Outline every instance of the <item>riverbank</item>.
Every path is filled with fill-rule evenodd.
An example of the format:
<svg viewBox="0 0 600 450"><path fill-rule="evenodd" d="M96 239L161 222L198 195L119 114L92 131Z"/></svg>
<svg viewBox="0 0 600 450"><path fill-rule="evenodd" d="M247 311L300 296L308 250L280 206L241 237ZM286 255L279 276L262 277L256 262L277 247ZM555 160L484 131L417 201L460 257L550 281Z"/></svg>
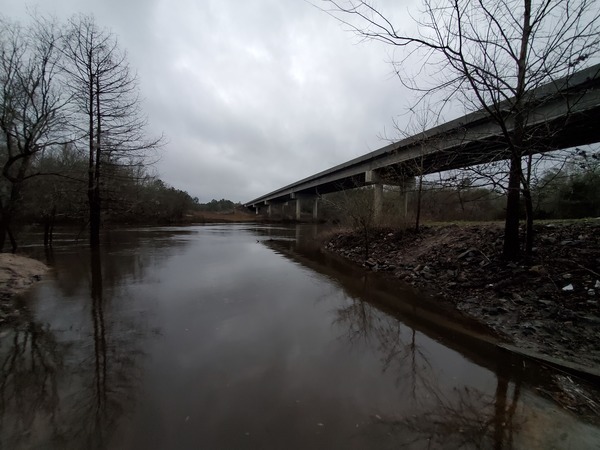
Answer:
<svg viewBox="0 0 600 450"><path fill-rule="evenodd" d="M20 309L14 302L15 296L25 291L41 278L48 270L47 266L39 261L22 256L5 253L0 253L0 325L14 321L20 316Z"/></svg>
<svg viewBox="0 0 600 450"><path fill-rule="evenodd" d="M365 260L364 240L360 233L340 232L326 243L326 249L364 266L368 270L380 272L401 280L426 293L441 303L452 306L463 315L475 319L491 328L509 345L525 353L545 355L548 359L595 374L600 366L600 220L582 221L536 225L536 245L532 257L515 263L501 260L503 230L501 224L454 225L426 226L418 234L411 230L374 229L370 239L369 258Z"/></svg>

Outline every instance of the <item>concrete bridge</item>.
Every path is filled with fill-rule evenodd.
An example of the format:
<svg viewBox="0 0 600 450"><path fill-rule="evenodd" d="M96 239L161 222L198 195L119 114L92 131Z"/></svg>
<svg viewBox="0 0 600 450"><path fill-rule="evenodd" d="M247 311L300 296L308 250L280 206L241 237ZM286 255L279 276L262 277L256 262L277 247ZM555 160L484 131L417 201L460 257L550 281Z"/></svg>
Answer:
<svg viewBox="0 0 600 450"><path fill-rule="evenodd" d="M379 149L288 185L245 203L246 207L255 209L258 215L264 208L270 217L274 207L295 203L295 219L300 219L302 201L312 201L313 218L317 219L319 198L323 194L370 185L374 187L375 214L380 211L383 198L383 184L398 185L419 174L428 174L506 159L510 156L500 126L484 111L477 111ZM528 92L528 106L527 131L535 143L534 154L600 142L600 64L598 64ZM512 119L507 101L507 123L510 131Z"/></svg>

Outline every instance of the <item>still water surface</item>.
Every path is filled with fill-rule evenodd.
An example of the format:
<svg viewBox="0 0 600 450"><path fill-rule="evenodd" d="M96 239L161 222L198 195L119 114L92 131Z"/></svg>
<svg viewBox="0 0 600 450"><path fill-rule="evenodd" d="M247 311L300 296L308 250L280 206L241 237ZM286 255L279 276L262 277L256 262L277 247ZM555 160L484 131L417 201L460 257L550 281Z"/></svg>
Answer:
<svg viewBox="0 0 600 450"><path fill-rule="evenodd" d="M0 328L0 448L221 449L339 449L436 448L599 448L600 429L580 421L536 392L549 372L466 341L414 315L390 314L381 306L384 296L418 304L418 300L400 287L380 284L350 266L298 244L315 230L310 227L287 228L252 225L210 225L193 227L143 229L114 232L100 253L91 255L83 245L58 236L52 255L32 246L28 252L51 264L53 271L23 298L30 311L22 324Z"/></svg>

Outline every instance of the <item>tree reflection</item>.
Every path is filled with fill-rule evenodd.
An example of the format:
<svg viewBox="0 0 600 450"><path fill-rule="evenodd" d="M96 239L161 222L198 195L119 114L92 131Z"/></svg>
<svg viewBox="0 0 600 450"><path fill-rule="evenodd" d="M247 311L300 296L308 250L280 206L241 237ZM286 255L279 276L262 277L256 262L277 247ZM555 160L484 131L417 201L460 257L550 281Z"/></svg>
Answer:
<svg viewBox="0 0 600 450"><path fill-rule="evenodd" d="M77 375L80 387L70 400L71 417L64 422L67 427L64 431L62 438L68 438L70 442L81 442L81 448L105 448L123 415L134 405L140 375L139 362L142 355L139 340L143 333L143 327L138 323L128 322L126 318L113 315L107 320L105 305L101 251L95 249L90 256L90 280L91 318L93 342L93 355L82 353L80 366Z"/></svg>
<svg viewBox="0 0 600 450"><path fill-rule="evenodd" d="M1 330L0 363L0 448L15 448L23 436L27 436L34 427L47 420L50 427L58 412L59 398L57 383L57 374L63 363L64 349L57 342L54 335L32 319L27 310L22 307L20 320Z"/></svg>
<svg viewBox="0 0 600 450"><path fill-rule="evenodd" d="M335 323L346 328L345 337L351 343L362 341L373 344L381 356L382 372L392 372L395 376L397 386L410 389L412 399L416 399L418 384L426 384L431 371L431 366L425 351L416 341L416 332L414 328L410 328L398 320L384 313L369 303L359 298L351 297L347 306L337 309Z"/></svg>
<svg viewBox="0 0 600 450"><path fill-rule="evenodd" d="M0 448L107 448L114 433L135 403L141 374L142 344L147 332L146 324L126 311L123 303L116 300L121 292L116 288L118 279L112 276L108 287L103 276L103 258L100 251L90 253L89 263L73 269L79 271L87 269L89 284L86 290L73 293L72 301L60 304L68 307L68 325L52 332L35 321L26 309L22 309L22 320L0 330ZM128 271L121 271L121 277L127 276Z"/></svg>
<svg viewBox="0 0 600 450"><path fill-rule="evenodd" d="M519 432L525 421L525 417L516 415L521 389L521 382L510 383L508 379L498 375L497 386L494 396L469 387L455 388L449 394L445 394L438 388L431 388L427 392L434 400L433 406L416 415L398 420L390 420L386 422L399 436L406 436L405 430L410 430L410 440L402 440L403 445L414 445L420 441L430 447L511 449L514 445L515 432Z"/></svg>
<svg viewBox="0 0 600 450"><path fill-rule="evenodd" d="M483 448L506 449L513 448L514 434L524 422L524 417L516 415L521 391L521 376L507 370L505 365L499 364L495 371L497 380L495 392L491 394L467 386L450 388L439 382L428 359L427 353L417 342L418 335L415 329L410 327L359 298L349 298L347 305L337 310L335 324L345 327L345 337L352 343L364 342L375 346L381 356L382 372L393 372L398 386L410 394L402 399L402 412L396 417L383 417L379 415L373 425L389 427L388 432L397 437L399 445L409 447L422 445L426 448ZM515 378L515 382L510 381L510 372ZM412 413L406 415L406 409Z"/></svg>

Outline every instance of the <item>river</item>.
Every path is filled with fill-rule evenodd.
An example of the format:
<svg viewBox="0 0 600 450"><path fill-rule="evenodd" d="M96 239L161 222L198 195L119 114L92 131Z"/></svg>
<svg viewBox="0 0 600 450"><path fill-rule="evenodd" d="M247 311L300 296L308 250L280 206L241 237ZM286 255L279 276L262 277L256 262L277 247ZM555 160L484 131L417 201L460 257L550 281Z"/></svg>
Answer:
<svg viewBox="0 0 600 450"><path fill-rule="evenodd" d="M52 253L32 244L26 252L48 263L53 271L23 297L24 321L0 330L0 448L147 449L369 449L416 448L599 448L600 429L561 409L544 393L551 377L559 376L550 370L502 352L419 311L427 302L399 285L389 284L304 244L318 231L312 226L284 227L244 224L118 230L110 233L101 252L92 254L69 234L57 235ZM393 313L388 310L390 299L403 306Z"/></svg>

